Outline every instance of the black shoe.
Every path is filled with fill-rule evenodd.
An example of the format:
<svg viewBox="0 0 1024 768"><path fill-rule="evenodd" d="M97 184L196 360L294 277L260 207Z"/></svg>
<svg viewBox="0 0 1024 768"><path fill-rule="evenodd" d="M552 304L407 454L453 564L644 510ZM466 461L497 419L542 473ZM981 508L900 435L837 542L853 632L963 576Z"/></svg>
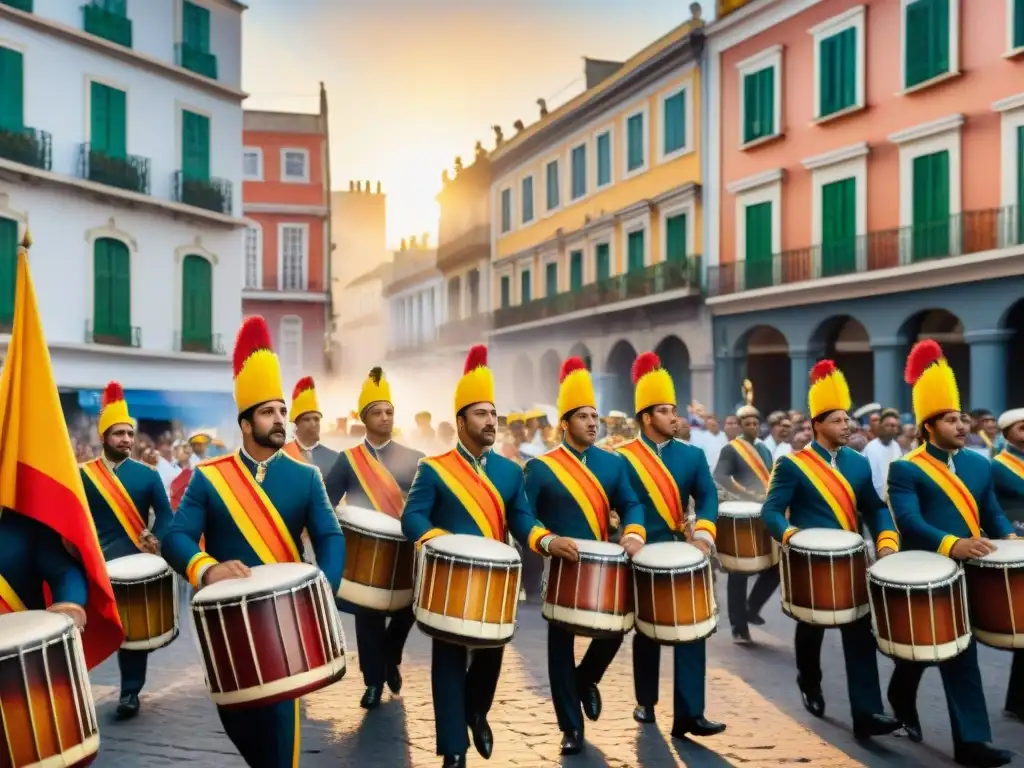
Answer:
<svg viewBox="0 0 1024 768"><path fill-rule="evenodd" d="M138 715L140 708L140 702L138 694L133 693L131 694L125 694L120 697L118 705L116 709L116 719L121 720L126 720L134 718Z"/></svg>
<svg viewBox="0 0 1024 768"><path fill-rule="evenodd" d="M748 644L752 643L752 639L748 628L736 629L738 628L732 628L732 637L735 643Z"/></svg>
<svg viewBox="0 0 1024 768"><path fill-rule="evenodd" d="M680 740L685 739L687 735L691 734L700 737L708 737L720 734L726 730L726 725L722 723L709 720L702 716L700 717L682 719L674 722L671 732L672 737Z"/></svg>
<svg viewBox="0 0 1024 768"><path fill-rule="evenodd" d="M489 759L493 751L493 733L485 717L481 715L476 715L469 724L472 734L474 746L480 755L485 759Z"/></svg>
<svg viewBox="0 0 1024 768"><path fill-rule="evenodd" d="M815 717L823 718L825 713L825 701L820 690L810 692L805 690L798 677L797 683L800 688L803 704L806 710Z"/></svg>
<svg viewBox="0 0 1024 768"><path fill-rule="evenodd" d="M572 730L563 732L560 749L562 755L574 755L578 754L582 751L584 742L583 735L578 731Z"/></svg>
<svg viewBox="0 0 1024 768"><path fill-rule="evenodd" d="M1011 762L1014 754L1006 750L998 749L982 742L959 742L954 744L954 759L957 764L967 766L971 768L998 768Z"/></svg>
<svg viewBox="0 0 1024 768"><path fill-rule="evenodd" d="M921 743L923 740L923 734L920 722L916 708L905 708L897 707L890 698L890 704L893 708L895 718L901 722L903 729L903 733L909 740L915 743Z"/></svg>
<svg viewBox="0 0 1024 768"><path fill-rule="evenodd" d="M855 717L853 730L855 738L865 740L875 736L887 735L900 729L904 724L899 720L884 714L871 714Z"/></svg>
<svg viewBox="0 0 1024 768"><path fill-rule="evenodd" d="M656 723L656 718L654 708L643 705L637 705L633 712L633 717L636 722L647 724Z"/></svg>
<svg viewBox="0 0 1024 768"><path fill-rule="evenodd" d="M360 701L360 706L365 709L373 709L379 706L382 696L383 691L382 686L376 685L372 685L367 687Z"/></svg>
<svg viewBox="0 0 1024 768"><path fill-rule="evenodd" d="M388 687L394 695L398 695L402 689L403 679L399 667L396 665L389 665L386 682Z"/></svg>
<svg viewBox="0 0 1024 768"><path fill-rule="evenodd" d="M582 688L580 695L582 707L584 713L589 720L596 721L600 717L602 710L602 699L598 687L596 683L590 683Z"/></svg>
<svg viewBox="0 0 1024 768"><path fill-rule="evenodd" d="M465 768L466 764L466 760L465 755L458 755L444 756L442 766L442 768Z"/></svg>
<svg viewBox="0 0 1024 768"><path fill-rule="evenodd" d="M759 626L764 626L766 622L757 612L748 612L747 621L748 625Z"/></svg>

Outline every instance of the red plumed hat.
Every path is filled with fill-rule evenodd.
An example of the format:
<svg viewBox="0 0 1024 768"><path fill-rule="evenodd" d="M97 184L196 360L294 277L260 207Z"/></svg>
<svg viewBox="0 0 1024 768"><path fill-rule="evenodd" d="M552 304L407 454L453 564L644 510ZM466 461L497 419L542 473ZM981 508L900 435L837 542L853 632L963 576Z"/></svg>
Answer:
<svg viewBox="0 0 1024 768"><path fill-rule="evenodd" d="M574 356L566 359L561 366L559 378L560 383L564 381L568 375L579 370L586 370L585 362L579 357Z"/></svg>
<svg viewBox="0 0 1024 768"><path fill-rule="evenodd" d="M474 345L469 350L465 361L464 374L467 374L477 368L487 366L487 347L484 345Z"/></svg>
<svg viewBox="0 0 1024 768"><path fill-rule="evenodd" d="M270 335L266 322L262 316L255 315L245 318L237 334L233 354L233 375L237 377L247 360L255 353L261 350L272 350L272 345Z"/></svg>
<svg viewBox="0 0 1024 768"><path fill-rule="evenodd" d="M944 356L939 344L932 339L925 339L914 345L908 356L904 373L904 379L907 384L913 385L930 365L937 362Z"/></svg>
<svg viewBox="0 0 1024 768"><path fill-rule="evenodd" d="M125 396L123 388L121 384L115 381L111 381L106 386L102 394L100 406L104 408L116 402L125 400Z"/></svg>
<svg viewBox="0 0 1024 768"><path fill-rule="evenodd" d="M634 386L638 383L641 378L647 374L661 368L661 362L659 357L655 352L648 351L640 354L634 361L631 371L631 379Z"/></svg>

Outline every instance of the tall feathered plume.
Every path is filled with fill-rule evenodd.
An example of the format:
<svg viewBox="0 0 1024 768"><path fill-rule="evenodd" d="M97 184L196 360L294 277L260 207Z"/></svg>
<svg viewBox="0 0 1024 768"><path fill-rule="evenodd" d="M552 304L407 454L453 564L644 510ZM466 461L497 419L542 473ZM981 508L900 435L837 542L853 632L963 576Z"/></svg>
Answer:
<svg viewBox="0 0 1024 768"><path fill-rule="evenodd" d="M383 374L382 368L378 366L379 367L373 367L369 372L368 377L372 380L375 385L379 385Z"/></svg>
<svg viewBox="0 0 1024 768"><path fill-rule="evenodd" d="M124 391L122 385L115 381L111 381L106 386L102 394L101 401L101 407L105 407L115 402L122 401L125 399Z"/></svg>
<svg viewBox="0 0 1024 768"><path fill-rule="evenodd" d="M659 357L655 352L648 351L640 354L634 361L631 372L631 379L634 386L638 383L641 378L647 374L661 367L661 362Z"/></svg>
<svg viewBox="0 0 1024 768"><path fill-rule="evenodd" d="M904 374L904 379L907 384L913 385L920 377L928 367L942 358L943 354L941 347L937 342L931 339L926 339L915 344L908 356Z"/></svg>
<svg viewBox="0 0 1024 768"><path fill-rule="evenodd" d="M247 317L240 328L237 335L233 353L233 374L237 377L245 363L252 354L264 349L271 349L271 340L269 330L263 317L257 315Z"/></svg>
<svg viewBox="0 0 1024 768"><path fill-rule="evenodd" d="M292 397L293 400L299 397L300 394L308 390L315 389L315 384L313 378L310 376L304 376L296 384L293 390Z"/></svg>
<svg viewBox="0 0 1024 768"><path fill-rule="evenodd" d="M565 380L567 376L576 371L582 370L586 370L586 366L583 360L579 357L568 357L563 363L561 367L559 381L561 382Z"/></svg>
<svg viewBox="0 0 1024 768"><path fill-rule="evenodd" d="M487 364L487 347L484 345L474 345L468 352L465 363L464 373L467 374L479 367L485 367Z"/></svg>
<svg viewBox="0 0 1024 768"><path fill-rule="evenodd" d="M812 368L809 375L810 384L812 384L825 378L833 373L837 370L835 363L832 360L824 359L817 362Z"/></svg>

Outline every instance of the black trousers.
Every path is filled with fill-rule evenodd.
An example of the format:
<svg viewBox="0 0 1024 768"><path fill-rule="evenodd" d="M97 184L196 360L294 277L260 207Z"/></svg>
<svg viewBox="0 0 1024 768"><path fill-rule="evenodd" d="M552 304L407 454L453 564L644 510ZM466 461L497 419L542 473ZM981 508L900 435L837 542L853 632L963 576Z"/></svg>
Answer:
<svg viewBox="0 0 1024 768"><path fill-rule="evenodd" d="M858 620L840 627L842 638L849 700L854 720L874 714L882 714L884 710L881 695L877 661L877 645L872 632L870 616L865 616ZM822 644L826 627L797 622L795 637L795 654L800 686L803 691L810 694L820 694L822 677L820 660Z"/></svg>
<svg viewBox="0 0 1024 768"><path fill-rule="evenodd" d="M522 586L525 590L528 598L533 600L540 599L541 587L544 569L544 557L526 548L522 553Z"/></svg>
<svg viewBox="0 0 1024 768"><path fill-rule="evenodd" d="M1019 716L1024 714L1024 650L1014 650L1005 706L1005 710Z"/></svg>
<svg viewBox="0 0 1024 768"><path fill-rule="evenodd" d="M468 726L475 715L486 716L492 705L500 674L504 648L489 648L470 651L465 647L434 639L432 646L431 682L436 734L436 749L438 755L452 756L466 754L469 746Z"/></svg>
<svg viewBox="0 0 1024 768"><path fill-rule="evenodd" d="M360 667L366 686L383 686L386 679L388 668L400 666L407 637L415 621L412 606L394 613L390 617L382 613L363 612L355 615L356 636Z"/></svg>
<svg viewBox="0 0 1024 768"><path fill-rule="evenodd" d="M553 702L559 728L562 732L577 731L582 734L584 730L581 697L580 692L591 684L599 684L623 642L623 637L593 639L578 666L575 661L574 634L554 624L548 623L548 670Z"/></svg>
<svg viewBox="0 0 1024 768"><path fill-rule="evenodd" d="M733 629L740 632L748 630L748 614L759 614L767 601L780 585L779 568L771 568L756 575L756 580L748 596L748 574L729 573L727 580L727 607L730 623Z"/></svg>

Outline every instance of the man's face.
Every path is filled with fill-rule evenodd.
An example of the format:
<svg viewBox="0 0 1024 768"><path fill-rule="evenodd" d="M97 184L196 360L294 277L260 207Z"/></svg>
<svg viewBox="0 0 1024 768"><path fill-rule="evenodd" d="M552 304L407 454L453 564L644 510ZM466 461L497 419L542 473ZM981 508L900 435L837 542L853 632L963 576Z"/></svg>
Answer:
<svg viewBox="0 0 1024 768"><path fill-rule="evenodd" d="M459 432L464 432L470 442L476 443L482 447L489 447L493 445L496 439L497 429L497 414L494 404L482 402L473 404L467 407L459 419Z"/></svg>
<svg viewBox="0 0 1024 768"><path fill-rule="evenodd" d="M804 422L799 429L795 430L791 440L791 446L794 451L799 451L808 445L812 439L812 431L810 425Z"/></svg>
<svg viewBox="0 0 1024 768"><path fill-rule="evenodd" d="M115 424L107 430L103 438L103 444L106 455L114 461L120 461L130 457L135 446L135 432L133 426L126 424Z"/></svg>
<svg viewBox="0 0 1024 768"><path fill-rule="evenodd" d="M1024 420L1011 425L1005 432L1005 437L1008 442L1019 450L1024 449Z"/></svg>
<svg viewBox="0 0 1024 768"><path fill-rule="evenodd" d="M834 445L843 446L848 443L851 435L850 420L848 414L844 411L838 410L832 412L828 417L818 424L818 433Z"/></svg>
<svg viewBox="0 0 1024 768"><path fill-rule="evenodd" d="M562 420L562 427L576 445L591 446L596 442L597 438L599 419L596 408L585 406L576 410L568 420Z"/></svg>
<svg viewBox="0 0 1024 768"><path fill-rule="evenodd" d="M944 450L955 450L963 447L966 441L966 437L969 430L970 418L968 414L965 420L964 415L954 412L948 412L940 417L934 422L932 438L936 445Z"/></svg>
<svg viewBox="0 0 1024 768"><path fill-rule="evenodd" d="M776 428L776 438L778 442L787 442L791 437L793 428L792 421L787 417L779 422Z"/></svg>
<svg viewBox="0 0 1024 768"><path fill-rule="evenodd" d="M997 422L993 415L987 414L981 418L980 423L981 428L989 437L995 437L998 433L998 427Z"/></svg>
<svg viewBox="0 0 1024 768"><path fill-rule="evenodd" d="M297 439L304 445L309 446L314 445L319 442L320 438L321 424L322 417L320 413L314 412L309 412L301 415L295 422L295 431Z"/></svg>
<svg viewBox="0 0 1024 768"><path fill-rule="evenodd" d="M731 440L736 438L743 432L738 418L734 414L726 417L723 423L723 429L727 437Z"/></svg>
<svg viewBox="0 0 1024 768"><path fill-rule="evenodd" d="M280 449L286 441L287 408L282 401L272 401L263 404L256 408L253 414L251 422L243 419L242 424L243 433L248 434L259 445L266 448Z"/></svg>
<svg viewBox="0 0 1024 768"><path fill-rule="evenodd" d="M209 443L206 439L193 440L190 444L192 451L196 456L201 458L206 455Z"/></svg>
<svg viewBox="0 0 1024 768"><path fill-rule="evenodd" d="M663 404L654 407L649 414L645 414L643 418L647 420L659 443L668 440L677 435L683 425L683 420L679 419L676 406L667 404ZM689 433L689 427L686 423L686 432Z"/></svg>
<svg viewBox="0 0 1024 768"><path fill-rule="evenodd" d="M381 402L370 405L363 415L362 420L369 435L382 438L390 437L394 426L394 408L390 403Z"/></svg>
<svg viewBox="0 0 1024 768"><path fill-rule="evenodd" d="M513 438L517 443L521 443L526 438L526 431L525 422L521 421L516 421L509 425L509 430Z"/></svg>
<svg viewBox="0 0 1024 768"><path fill-rule="evenodd" d="M677 431L675 437L685 442L689 442L692 434L692 430L689 420L680 418L676 421L677 427Z"/></svg>
<svg viewBox="0 0 1024 768"><path fill-rule="evenodd" d="M175 459L181 465L185 466L189 462L192 452L190 446L187 444L178 446L176 450Z"/></svg>
<svg viewBox="0 0 1024 768"><path fill-rule="evenodd" d="M754 416L748 416L743 418L740 424L743 436L752 441L757 438L759 432L760 422L758 417Z"/></svg>
<svg viewBox="0 0 1024 768"><path fill-rule="evenodd" d="M878 436L884 440L890 440L895 438L900 433L901 425L898 418L890 415L879 421L876 427L875 432Z"/></svg>
<svg viewBox="0 0 1024 768"><path fill-rule="evenodd" d="M868 423L868 427L872 433L877 434L878 432L878 427L880 420L880 415L877 413L872 413L869 417Z"/></svg>
<svg viewBox="0 0 1024 768"><path fill-rule="evenodd" d="M709 414L705 416L704 421L705 428L710 434L717 435L720 429L716 416Z"/></svg>

